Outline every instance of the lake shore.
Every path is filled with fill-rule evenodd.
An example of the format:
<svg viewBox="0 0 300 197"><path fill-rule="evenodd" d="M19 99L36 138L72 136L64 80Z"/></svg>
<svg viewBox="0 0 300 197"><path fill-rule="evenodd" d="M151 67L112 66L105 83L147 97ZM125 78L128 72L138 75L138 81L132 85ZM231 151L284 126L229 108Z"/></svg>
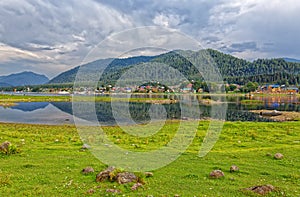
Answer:
<svg viewBox="0 0 300 197"><path fill-rule="evenodd" d="M261 116L271 118L269 119L282 122L287 121L300 121L300 112L294 112L270 110L252 110L249 112L257 113L255 114L260 114Z"/></svg>

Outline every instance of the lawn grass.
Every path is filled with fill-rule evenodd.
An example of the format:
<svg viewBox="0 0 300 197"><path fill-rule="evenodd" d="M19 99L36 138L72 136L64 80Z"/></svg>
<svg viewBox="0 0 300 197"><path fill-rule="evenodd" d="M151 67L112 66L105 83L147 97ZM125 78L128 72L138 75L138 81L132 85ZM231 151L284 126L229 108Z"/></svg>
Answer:
<svg viewBox="0 0 300 197"><path fill-rule="evenodd" d="M97 160L89 151L81 151L82 143L75 127L70 125L56 126L0 123L0 142L9 141L19 147L20 153L11 155L0 155L0 196L130 196L172 196L176 194L183 196L258 196L250 192L246 192L241 189L257 185L272 184L278 190L266 196L300 196L300 123L296 122L280 123L232 122L226 122L219 139L211 152L204 157L198 157L199 148L209 125L207 121L199 122L198 131L190 147L174 162L162 168L153 171L154 177L145 178L146 185L136 191L131 191L132 184L124 185L108 182L99 183L95 182L95 177L98 172L106 168L106 165ZM117 127L104 127L105 131L111 140L120 146L131 150L146 151L164 146L173 136L178 126L178 121L168 121L161 131L147 139L138 137L133 137L126 134ZM215 169L220 169L225 173L225 177L221 179L209 179L208 174ZM92 166L97 172L87 175L82 175L81 170L87 166ZM267 156L268 152L272 155L279 152L284 155L284 160L276 160L271 156ZM236 173L229 173L229 167L234 164L240 167L240 171ZM105 191L111 188L121 189L122 194L110 194ZM88 189L94 189L94 194L87 194ZM189 121L182 122L188 125Z"/></svg>
<svg viewBox="0 0 300 197"><path fill-rule="evenodd" d="M260 100L243 100L242 99L241 104L248 105L254 105L263 104L264 102Z"/></svg>
<svg viewBox="0 0 300 197"><path fill-rule="evenodd" d="M82 102L122 102L128 102L127 98L109 95L110 96L92 96L94 95L87 96L83 96L77 95L73 97L71 95L55 96L42 96L20 95L12 95L0 94L0 106L5 106L9 104L13 104L19 102L69 102L73 101ZM130 97L130 102L162 103L171 103L175 102L175 100L171 100L167 98L160 98L156 97L152 98L140 98Z"/></svg>
<svg viewBox="0 0 300 197"><path fill-rule="evenodd" d="M17 102L65 102L73 100L71 96L40 96L22 95L14 95L0 94L0 103L4 103L8 102L12 103Z"/></svg>

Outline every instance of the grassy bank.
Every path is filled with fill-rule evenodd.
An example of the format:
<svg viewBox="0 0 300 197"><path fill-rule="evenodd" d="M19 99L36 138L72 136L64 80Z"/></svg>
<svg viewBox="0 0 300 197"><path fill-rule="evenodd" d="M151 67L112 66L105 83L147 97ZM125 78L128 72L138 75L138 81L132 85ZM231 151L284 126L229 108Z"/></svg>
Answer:
<svg viewBox="0 0 300 197"><path fill-rule="evenodd" d="M299 122L276 123L227 122L218 141L212 151L205 157L199 158L197 154L208 127L208 122L200 122L197 134L188 150L175 161L169 165L154 171L154 176L150 178L145 178L146 185L136 191L130 191L130 185L120 185L111 182L95 183L95 177L97 173L107 167L98 160L88 151L81 151L82 143L74 126L57 126L14 124L0 123L0 143L7 140L18 146L20 153L11 155L0 155L0 196L86 196L89 189L94 189L95 193L91 196L145 196L149 195L158 196L173 196L177 194L181 196L257 196L250 192L244 192L242 188L258 185L271 184L277 188L277 191L267 196L300 196L300 126ZM145 151L163 146L172 138L179 123L170 121L162 130L148 139L129 136L116 127L105 127L104 129L114 143L125 148L140 151ZM209 179L208 174L215 169L220 169L225 172L225 177L221 179ZM97 172L87 175L82 175L81 170L87 166L92 166ZM230 174L229 169L232 163L240 167L240 172ZM267 154L273 155L278 152L284 154L284 160L276 160ZM105 191L111 188L121 189L122 194L110 194ZM189 124L188 120L183 124Z"/></svg>
<svg viewBox="0 0 300 197"><path fill-rule="evenodd" d="M11 102L9 103L20 102L58 102L71 101L72 99L72 97L70 96L39 96L21 95L10 95L0 94L0 103Z"/></svg>
<svg viewBox="0 0 300 197"><path fill-rule="evenodd" d="M126 98L120 98L113 96L95 96L97 97L91 96L77 96L72 98L72 96L40 96L20 95L1 95L0 93L0 106L5 106L7 102L8 103L12 103L11 104L19 102L68 102L72 101L85 102L109 102L122 101L126 102L129 100ZM176 102L177 101L165 98L130 98L130 102L139 102L154 103L167 104Z"/></svg>

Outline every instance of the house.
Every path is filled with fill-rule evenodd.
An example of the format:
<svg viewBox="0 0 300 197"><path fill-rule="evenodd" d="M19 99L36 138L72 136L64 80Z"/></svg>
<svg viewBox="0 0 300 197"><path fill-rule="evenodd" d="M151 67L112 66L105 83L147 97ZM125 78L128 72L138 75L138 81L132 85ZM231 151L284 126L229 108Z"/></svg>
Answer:
<svg viewBox="0 0 300 197"><path fill-rule="evenodd" d="M288 94L297 94L299 91L300 90L296 87L288 87L286 90Z"/></svg>
<svg viewBox="0 0 300 197"><path fill-rule="evenodd" d="M261 87L261 91L263 92L270 93L280 93L281 91L281 86L276 84L274 85L266 85Z"/></svg>
<svg viewBox="0 0 300 197"><path fill-rule="evenodd" d="M281 86L279 85L269 85L268 87L268 91L272 93L280 93L281 91Z"/></svg>
<svg viewBox="0 0 300 197"><path fill-rule="evenodd" d="M189 84L185 87L188 88L191 90L193 86L194 85L190 83L191 84Z"/></svg>

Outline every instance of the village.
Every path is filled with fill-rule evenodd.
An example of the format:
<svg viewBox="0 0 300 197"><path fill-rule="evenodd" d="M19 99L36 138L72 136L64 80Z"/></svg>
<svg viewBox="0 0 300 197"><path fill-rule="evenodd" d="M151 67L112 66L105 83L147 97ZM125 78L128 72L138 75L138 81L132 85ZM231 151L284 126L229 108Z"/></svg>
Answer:
<svg viewBox="0 0 300 197"><path fill-rule="evenodd" d="M156 82L154 83L137 86L120 87L112 85L102 85L96 88L92 88L82 87L74 89L72 86L68 87L43 87L37 88L29 87L25 87L21 89L14 89L14 92L32 92L51 93L64 95L73 94L91 95L115 93L143 93L147 94L156 93L169 93L192 94L197 94L213 92L215 93L222 92L222 87L214 83L208 83L210 84L202 83L193 83L184 82L178 85L172 86L167 86ZM299 94L299 88L295 85L287 85L271 84L259 85L256 83L250 82L245 85L233 84L225 84L225 92L230 94L231 93L244 93L267 94L286 94L290 95Z"/></svg>

